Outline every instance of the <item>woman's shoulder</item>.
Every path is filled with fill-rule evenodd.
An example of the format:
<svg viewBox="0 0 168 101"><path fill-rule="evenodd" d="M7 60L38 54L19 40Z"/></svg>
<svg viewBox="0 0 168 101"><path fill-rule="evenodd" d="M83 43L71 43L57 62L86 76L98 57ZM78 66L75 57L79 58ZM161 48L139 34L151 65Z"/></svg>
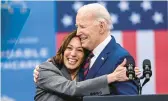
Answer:
<svg viewBox="0 0 168 101"><path fill-rule="evenodd" d="M59 71L59 69L58 65L55 65L51 62L49 62L47 61L42 63L38 66L42 69L47 69Z"/></svg>

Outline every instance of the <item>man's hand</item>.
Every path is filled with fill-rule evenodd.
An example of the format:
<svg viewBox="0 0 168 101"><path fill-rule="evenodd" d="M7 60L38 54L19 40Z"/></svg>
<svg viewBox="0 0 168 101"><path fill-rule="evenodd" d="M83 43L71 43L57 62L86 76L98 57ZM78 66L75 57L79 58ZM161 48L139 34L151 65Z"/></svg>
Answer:
<svg viewBox="0 0 168 101"><path fill-rule="evenodd" d="M38 78L39 74L38 69L39 71L39 65L37 65L34 70L33 73L34 78L34 82L37 83Z"/></svg>

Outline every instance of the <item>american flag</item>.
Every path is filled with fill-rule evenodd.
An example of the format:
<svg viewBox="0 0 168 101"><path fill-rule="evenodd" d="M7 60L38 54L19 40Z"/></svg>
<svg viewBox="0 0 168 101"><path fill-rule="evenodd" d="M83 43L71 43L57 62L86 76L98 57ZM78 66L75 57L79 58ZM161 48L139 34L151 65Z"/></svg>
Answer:
<svg viewBox="0 0 168 101"><path fill-rule="evenodd" d="M68 1L60 1L56 2L56 12L57 10L56 17L56 42L57 48L60 47L60 43L61 43L64 36L75 29L75 19L77 11L80 7L86 4L91 3L95 3L97 2L103 5L107 8L111 15L111 17L113 24L112 34L116 39L118 43L119 43L129 51L135 59L136 61L137 66L142 70L142 63L144 59L150 59L153 73L150 82L145 85L142 92L144 94L163 94L168 93L168 68L166 63L168 62L168 10L167 12L168 7L167 6L168 2L166 1L127 1L122 1Z"/></svg>

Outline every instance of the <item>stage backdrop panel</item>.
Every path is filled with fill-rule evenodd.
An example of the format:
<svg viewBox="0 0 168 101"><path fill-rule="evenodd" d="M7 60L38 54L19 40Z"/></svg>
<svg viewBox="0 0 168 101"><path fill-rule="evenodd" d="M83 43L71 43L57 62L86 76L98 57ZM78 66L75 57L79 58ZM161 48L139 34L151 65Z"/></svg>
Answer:
<svg viewBox="0 0 168 101"><path fill-rule="evenodd" d="M3 8L1 9L2 13L1 17L2 25L2 34L1 65L1 75L2 79L1 90L2 91L1 98L2 101L34 101L35 90L35 86L33 80L33 71L36 64L39 64L45 61L50 57L54 56L55 54L55 27L56 27L54 22L54 5L56 5L52 2L36 2L32 1L30 2L18 1L15 1L11 2L2 2ZM5 8L5 5L7 5L10 9Z"/></svg>

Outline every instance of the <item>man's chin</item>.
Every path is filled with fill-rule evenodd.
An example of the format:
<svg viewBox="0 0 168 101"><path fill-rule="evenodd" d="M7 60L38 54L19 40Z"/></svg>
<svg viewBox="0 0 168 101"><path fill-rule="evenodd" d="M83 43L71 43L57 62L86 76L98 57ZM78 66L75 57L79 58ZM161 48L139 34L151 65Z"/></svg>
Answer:
<svg viewBox="0 0 168 101"><path fill-rule="evenodd" d="M86 44L82 44L82 47L87 49L88 47L88 45Z"/></svg>
<svg viewBox="0 0 168 101"><path fill-rule="evenodd" d="M88 45L82 45L82 47L88 50L93 50L91 49L93 48Z"/></svg>

